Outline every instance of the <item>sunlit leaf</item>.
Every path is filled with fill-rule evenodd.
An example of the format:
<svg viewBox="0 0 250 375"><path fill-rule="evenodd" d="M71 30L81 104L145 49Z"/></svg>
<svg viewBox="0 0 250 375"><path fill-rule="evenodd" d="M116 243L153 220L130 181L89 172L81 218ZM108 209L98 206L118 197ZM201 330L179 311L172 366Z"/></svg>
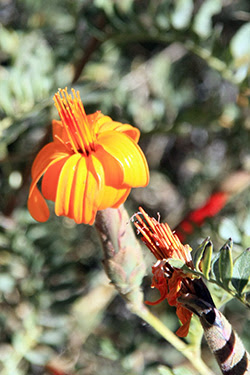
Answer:
<svg viewBox="0 0 250 375"><path fill-rule="evenodd" d="M250 236L250 213L245 219L242 226L242 230L243 230L245 235L248 236Z"/></svg>
<svg viewBox="0 0 250 375"><path fill-rule="evenodd" d="M193 30L202 38L208 38L211 34L213 29L212 28L212 16L213 16L221 11L222 4L222 0L207 0L203 2L202 2L201 6L198 12L195 17L193 26Z"/></svg>
<svg viewBox="0 0 250 375"><path fill-rule="evenodd" d="M233 238L234 242L237 243L241 241L241 235L236 225L232 220L228 218L224 218L221 222L220 226L219 227L219 234L221 237L221 238L225 240L229 238L229 237Z"/></svg>
<svg viewBox="0 0 250 375"><path fill-rule="evenodd" d="M232 280L231 280L234 287L240 295L241 294L242 294L248 283L250 278L250 250L246 249L245 251L240 254L240 255L235 261L233 269Z"/></svg>
<svg viewBox="0 0 250 375"><path fill-rule="evenodd" d="M4 293L11 293L13 291L15 284L15 280L9 275L5 273L1 273L0 276L0 291Z"/></svg>
<svg viewBox="0 0 250 375"><path fill-rule="evenodd" d="M174 372L170 369L165 366L160 366L159 365L158 370L159 375L174 375Z"/></svg>
<svg viewBox="0 0 250 375"><path fill-rule="evenodd" d="M176 1L175 2L175 8L172 14L171 18L173 26L177 29L182 29L186 28L189 24L192 16L193 6L193 0L178 0Z"/></svg>
<svg viewBox="0 0 250 375"><path fill-rule="evenodd" d="M185 265L185 262L179 259L168 259L168 263L172 266L178 268L183 268L181 267Z"/></svg>
<svg viewBox="0 0 250 375"><path fill-rule="evenodd" d="M230 45L230 49L232 54L236 61L236 66L238 66L250 63L250 46L248 42L249 42L250 36L250 21L242 26L241 26L231 40Z"/></svg>

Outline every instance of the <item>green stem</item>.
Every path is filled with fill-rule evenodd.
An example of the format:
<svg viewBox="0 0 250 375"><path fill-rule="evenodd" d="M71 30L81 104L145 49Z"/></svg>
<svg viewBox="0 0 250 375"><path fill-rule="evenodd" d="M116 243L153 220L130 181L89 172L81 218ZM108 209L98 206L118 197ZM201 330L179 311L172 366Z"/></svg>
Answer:
<svg viewBox="0 0 250 375"><path fill-rule="evenodd" d="M239 300L242 303L249 308L250 307L250 303L246 300L246 296L244 295L242 296L238 294L234 291L228 287L227 289L224 285L225 284L220 283L219 281L215 279L209 278L210 279L205 279L209 282L218 286L226 292L232 297L227 300L224 300L223 303L224 304L230 300L231 298L235 298ZM202 277L205 277L203 276L205 275L201 274Z"/></svg>
<svg viewBox="0 0 250 375"><path fill-rule="evenodd" d="M195 354L192 350L190 350L188 345L186 344L180 339L172 332L154 315L149 311L149 309L144 306L139 309L133 309L133 306L131 309L134 313L146 322L151 326L163 337L181 353L189 360L194 368L198 371L200 375L216 375L206 365L200 357L200 356Z"/></svg>
<svg viewBox="0 0 250 375"><path fill-rule="evenodd" d="M186 50L198 56L207 62L208 65L213 69L219 72L224 79L231 82L233 84L238 85L239 83L234 76L233 71L222 61L216 57L212 55L210 51L196 44L190 40L186 40L182 37L173 32L169 32L163 35L156 31L151 34L147 34L144 32L139 32L131 34L118 33L109 36L102 41L111 41L115 43L121 44L133 42L151 41L154 42L165 43L167 44L176 42L181 43Z"/></svg>
<svg viewBox="0 0 250 375"><path fill-rule="evenodd" d="M185 48L189 51L195 54L207 62L210 67L217 71L221 74L223 78L237 85L239 83L235 78L233 74L233 71L229 69L225 63L216 57L212 55L210 51L204 48L194 44L192 41L188 41L184 43Z"/></svg>

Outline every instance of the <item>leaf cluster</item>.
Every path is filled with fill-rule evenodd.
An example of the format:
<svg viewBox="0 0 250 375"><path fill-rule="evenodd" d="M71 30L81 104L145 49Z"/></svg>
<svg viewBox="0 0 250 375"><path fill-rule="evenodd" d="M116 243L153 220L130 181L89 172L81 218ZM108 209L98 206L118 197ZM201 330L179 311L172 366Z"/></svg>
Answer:
<svg viewBox="0 0 250 375"><path fill-rule="evenodd" d="M221 247L220 251L212 255L213 251L213 245L210 239L206 238L192 253L192 257L196 274L205 278L209 283L213 283L228 293L229 293L231 298L235 297L249 307L249 296L250 264L250 253L249 248L244 251L234 259L232 251L233 247L233 242L231 238Z"/></svg>

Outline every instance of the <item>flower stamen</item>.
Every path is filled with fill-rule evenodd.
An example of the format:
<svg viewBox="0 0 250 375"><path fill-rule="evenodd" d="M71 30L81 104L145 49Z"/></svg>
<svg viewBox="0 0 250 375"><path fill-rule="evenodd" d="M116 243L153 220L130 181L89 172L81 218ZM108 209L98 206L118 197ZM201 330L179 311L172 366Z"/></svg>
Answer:
<svg viewBox="0 0 250 375"><path fill-rule="evenodd" d="M81 153L85 156L88 156L91 152L95 150L94 146L95 136L94 132L90 126L82 103L78 92L76 96L75 89L72 89L73 99L71 95L68 95L67 88L63 90L61 88L58 93L54 96L55 105L58 111L67 134L72 148L75 153Z"/></svg>

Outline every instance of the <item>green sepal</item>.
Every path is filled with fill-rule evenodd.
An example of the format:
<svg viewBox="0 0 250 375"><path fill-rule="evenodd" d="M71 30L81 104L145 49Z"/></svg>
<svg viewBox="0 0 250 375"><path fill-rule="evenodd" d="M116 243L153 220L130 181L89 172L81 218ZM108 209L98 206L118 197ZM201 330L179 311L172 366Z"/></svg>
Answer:
<svg viewBox="0 0 250 375"><path fill-rule="evenodd" d="M206 279L209 279L209 275L211 267L211 263L213 250L213 245L211 241L208 241L208 242L205 247L202 258L200 262L202 271L203 274Z"/></svg>
<svg viewBox="0 0 250 375"><path fill-rule="evenodd" d="M220 279L225 288L228 288L229 282L231 281L233 272L233 268L232 249L233 243L232 239L229 239L223 246L220 251L219 262L219 271Z"/></svg>
<svg viewBox="0 0 250 375"><path fill-rule="evenodd" d="M220 278L219 265L220 252L217 252L213 259L211 263L211 274L214 279L220 282Z"/></svg>
<svg viewBox="0 0 250 375"><path fill-rule="evenodd" d="M240 254L240 255L235 261L233 269L232 280L231 279L232 284L238 293L240 295L241 295L247 286L248 283L250 278L250 250L249 248Z"/></svg>
<svg viewBox="0 0 250 375"><path fill-rule="evenodd" d="M199 265L201 260L203 256L203 254L208 243L210 243L210 239L208 236L196 249L191 252L193 262L194 266L197 271L200 271Z"/></svg>

